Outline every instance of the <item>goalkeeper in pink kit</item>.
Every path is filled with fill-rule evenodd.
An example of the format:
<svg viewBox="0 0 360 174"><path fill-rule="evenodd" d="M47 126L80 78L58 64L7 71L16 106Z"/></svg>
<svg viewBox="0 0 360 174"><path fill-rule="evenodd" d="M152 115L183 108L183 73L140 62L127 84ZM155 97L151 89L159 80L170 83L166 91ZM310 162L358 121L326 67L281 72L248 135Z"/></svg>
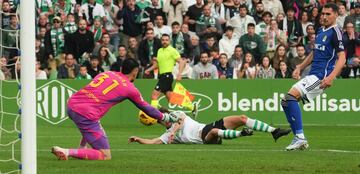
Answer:
<svg viewBox="0 0 360 174"><path fill-rule="evenodd" d="M169 114L164 114L154 108L145 101L143 99L140 93L133 83L139 71L139 64L133 59L125 59L121 68L121 72L108 71L98 75L87 85L71 96L68 102L68 114L79 129L82 135L82 138L79 149L66 149L56 146L52 147L52 152L60 160L66 160L70 157L91 160L107 160L111 159L110 147L109 144L108 139L99 121L107 112L111 107L124 100L128 99L148 115L160 121L169 122L177 122L179 119ZM85 148L87 143L91 145L92 148Z"/></svg>

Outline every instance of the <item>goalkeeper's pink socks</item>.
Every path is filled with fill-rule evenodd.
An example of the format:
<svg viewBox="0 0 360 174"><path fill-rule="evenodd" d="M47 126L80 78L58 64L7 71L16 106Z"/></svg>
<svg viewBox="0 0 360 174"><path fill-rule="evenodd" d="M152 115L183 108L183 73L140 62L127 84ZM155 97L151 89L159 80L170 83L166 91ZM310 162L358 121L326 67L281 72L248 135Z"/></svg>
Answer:
<svg viewBox="0 0 360 174"><path fill-rule="evenodd" d="M92 149L69 149L69 156L80 159L91 160L104 160L104 155L100 150Z"/></svg>

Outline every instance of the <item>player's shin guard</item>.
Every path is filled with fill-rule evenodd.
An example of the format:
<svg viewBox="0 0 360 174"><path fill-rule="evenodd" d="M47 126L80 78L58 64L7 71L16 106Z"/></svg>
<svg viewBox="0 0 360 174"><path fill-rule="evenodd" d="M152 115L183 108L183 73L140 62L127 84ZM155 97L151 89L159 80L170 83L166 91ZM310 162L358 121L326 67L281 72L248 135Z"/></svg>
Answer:
<svg viewBox="0 0 360 174"><path fill-rule="evenodd" d="M241 131L233 130L219 130L218 132L218 136L225 139L231 139L236 138L241 136Z"/></svg>
<svg viewBox="0 0 360 174"><path fill-rule="evenodd" d="M261 121L255 119L247 118L247 120L245 124L248 128L258 131L269 132L271 132L275 130L275 128L269 125L268 124Z"/></svg>
<svg viewBox="0 0 360 174"><path fill-rule="evenodd" d="M100 150L92 149L69 149L69 156L80 159L91 160L104 160L104 155Z"/></svg>
<svg viewBox="0 0 360 174"><path fill-rule="evenodd" d="M288 122L290 125L292 131L295 136L295 131L294 124L292 123L293 121L291 119L290 113L286 99L282 99L281 102L282 107L285 114Z"/></svg>
<svg viewBox="0 0 360 174"><path fill-rule="evenodd" d="M285 98L285 101L282 101L282 106L285 113L288 121L294 134L295 135L299 134L303 134L302 119L300 107L296 98L293 96L289 94L287 94ZM303 138L302 136L301 138Z"/></svg>

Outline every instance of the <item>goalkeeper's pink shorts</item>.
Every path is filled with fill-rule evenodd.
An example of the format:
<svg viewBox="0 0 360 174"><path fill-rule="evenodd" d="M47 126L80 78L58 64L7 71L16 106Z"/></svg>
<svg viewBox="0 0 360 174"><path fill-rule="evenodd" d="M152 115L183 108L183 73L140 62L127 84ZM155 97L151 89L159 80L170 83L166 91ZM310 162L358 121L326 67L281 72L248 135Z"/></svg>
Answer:
<svg viewBox="0 0 360 174"><path fill-rule="evenodd" d="M75 112L70 109L68 109L68 111L69 119L70 117L79 129L83 137L86 141L86 142L92 146L92 148L99 150L102 149L110 149L108 139L99 121L96 121L90 120L82 115Z"/></svg>

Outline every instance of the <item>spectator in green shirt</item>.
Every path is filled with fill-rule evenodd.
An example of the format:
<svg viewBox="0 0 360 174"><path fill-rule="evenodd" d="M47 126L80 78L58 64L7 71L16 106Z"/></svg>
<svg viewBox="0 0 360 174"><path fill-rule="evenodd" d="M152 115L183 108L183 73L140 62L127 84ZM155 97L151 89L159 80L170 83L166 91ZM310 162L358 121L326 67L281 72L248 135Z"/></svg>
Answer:
<svg viewBox="0 0 360 174"><path fill-rule="evenodd" d="M80 68L79 73L76 78L76 79L80 80L87 79L92 79L92 78L87 72L87 66L85 65L81 65Z"/></svg>
<svg viewBox="0 0 360 174"><path fill-rule="evenodd" d="M265 55L266 51L266 47L264 41L259 35L255 33L255 24L253 23L249 23L247 27L247 34L243 35L240 39L239 44L242 48L245 54L246 53L251 53L254 57L256 63L259 64L261 63L261 58Z"/></svg>

